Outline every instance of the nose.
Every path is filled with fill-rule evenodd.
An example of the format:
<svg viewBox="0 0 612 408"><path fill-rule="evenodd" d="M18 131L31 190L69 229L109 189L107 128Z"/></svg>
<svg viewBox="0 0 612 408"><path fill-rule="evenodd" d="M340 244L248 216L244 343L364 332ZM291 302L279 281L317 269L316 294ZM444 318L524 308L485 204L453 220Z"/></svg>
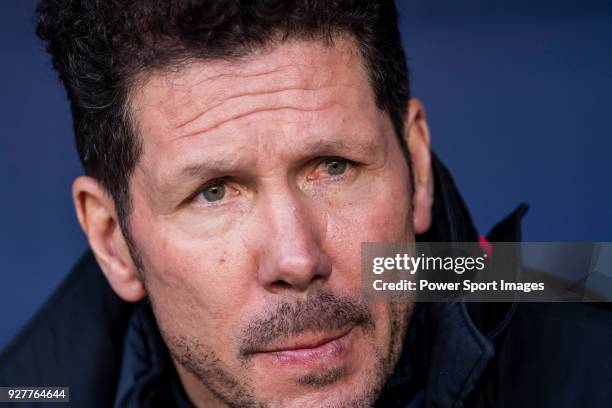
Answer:
<svg viewBox="0 0 612 408"><path fill-rule="evenodd" d="M324 228L324 221L321 215L316 213L301 196L299 192L284 192L271 195L263 204L260 223L263 227L259 238L260 242L260 254L257 274L259 282L265 289L273 293L285 291L306 292L309 287L318 282L322 283L327 280L331 272L331 261L321 247L322 235Z"/></svg>

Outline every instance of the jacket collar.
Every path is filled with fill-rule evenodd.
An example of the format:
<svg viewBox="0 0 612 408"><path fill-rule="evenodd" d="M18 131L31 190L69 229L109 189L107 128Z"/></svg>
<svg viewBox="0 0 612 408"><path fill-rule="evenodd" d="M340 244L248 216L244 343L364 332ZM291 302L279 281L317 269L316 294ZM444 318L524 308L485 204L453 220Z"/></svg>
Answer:
<svg viewBox="0 0 612 408"><path fill-rule="evenodd" d="M179 408L194 408L185 393L171 359L167 348L162 338L155 320L149 301L145 299L136 305L129 322L124 342L123 356L113 408L138 407L148 408L173 406Z"/></svg>
<svg viewBox="0 0 612 408"><path fill-rule="evenodd" d="M440 407L461 407L482 376L487 365L495 353L495 341L506 328L515 313L517 303L473 303L456 302L452 303L422 303L417 305L405 338L403 352L397 367L385 387L376 407L395 408ZM495 226L487 236L489 241L521 241L521 220L528 208L523 203Z"/></svg>

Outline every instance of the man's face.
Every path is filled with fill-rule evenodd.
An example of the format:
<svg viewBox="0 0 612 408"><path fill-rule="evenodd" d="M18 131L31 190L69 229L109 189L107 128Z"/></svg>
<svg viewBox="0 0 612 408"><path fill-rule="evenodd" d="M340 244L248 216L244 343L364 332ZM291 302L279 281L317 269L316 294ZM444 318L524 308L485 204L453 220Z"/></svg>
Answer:
<svg viewBox="0 0 612 408"><path fill-rule="evenodd" d="M132 94L132 109L144 150L130 182L134 208L129 227L143 264L143 275L158 323L186 389L192 399L211 407L220 402L236 406L367 406L373 402L397 360L410 307L406 305L364 302L360 294L360 243L413 240L408 169L388 115L378 109L363 63L351 41L338 38L332 46L317 42L288 42L237 61L193 62L175 71L155 72L143 79Z"/></svg>

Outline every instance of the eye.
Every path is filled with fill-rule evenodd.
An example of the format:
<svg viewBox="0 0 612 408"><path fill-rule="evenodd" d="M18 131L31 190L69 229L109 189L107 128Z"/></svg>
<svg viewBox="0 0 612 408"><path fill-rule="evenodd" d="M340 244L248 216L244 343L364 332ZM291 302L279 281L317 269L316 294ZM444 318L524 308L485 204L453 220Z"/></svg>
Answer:
<svg viewBox="0 0 612 408"><path fill-rule="evenodd" d="M348 160L343 159L339 158L329 158L324 161L325 168L328 174L333 176L337 175L341 175L346 172L349 163Z"/></svg>
<svg viewBox="0 0 612 408"><path fill-rule="evenodd" d="M218 201L224 198L226 192L224 183L220 182L208 186L203 189L200 194L205 200L209 202L213 202Z"/></svg>

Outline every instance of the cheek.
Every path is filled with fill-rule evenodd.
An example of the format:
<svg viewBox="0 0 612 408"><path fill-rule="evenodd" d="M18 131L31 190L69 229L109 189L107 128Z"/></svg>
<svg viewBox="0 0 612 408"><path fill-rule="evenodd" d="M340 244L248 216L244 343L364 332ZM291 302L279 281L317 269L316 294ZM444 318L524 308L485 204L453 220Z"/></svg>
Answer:
<svg viewBox="0 0 612 408"><path fill-rule="evenodd" d="M410 240L412 232L410 220L410 202L408 199L407 187L399 183L388 182L384 186L378 196L378 199L374 199L361 208L362 214L362 223L363 238L361 242L389 242Z"/></svg>
<svg viewBox="0 0 612 408"><path fill-rule="evenodd" d="M368 175L365 181L357 188L344 198L342 204L333 210L335 228L349 233L352 240L362 242L387 242L407 240L414 238L411 220L411 206L408 170L405 160L399 150L390 152L385 166L372 175Z"/></svg>
<svg viewBox="0 0 612 408"><path fill-rule="evenodd" d="M387 242L414 241L414 233L412 227L408 184L405 174L399 171L387 171L377 180L356 192L344 204L328 212L326 237L324 247L324 251L331 257L334 268L339 271L338 275L347 275L354 282L361 269L361 244L365 242Z"/></svg>
<svg viewBox="0 0 612 408"><path fill-rule="evenodd" d="M155 308L156 315L163 330L168 333L176 333L204 342L218 350L223 351L224 347L213 347L220 344L225 344L241 313L244 301L248 294L248 280L243 277L249 273L248 259L242 249L241 239L226 234L222 240L187 238L172 230L159 227L151 231L145 245L140 245L145 266L145 278L147 291Z"/></svg>

